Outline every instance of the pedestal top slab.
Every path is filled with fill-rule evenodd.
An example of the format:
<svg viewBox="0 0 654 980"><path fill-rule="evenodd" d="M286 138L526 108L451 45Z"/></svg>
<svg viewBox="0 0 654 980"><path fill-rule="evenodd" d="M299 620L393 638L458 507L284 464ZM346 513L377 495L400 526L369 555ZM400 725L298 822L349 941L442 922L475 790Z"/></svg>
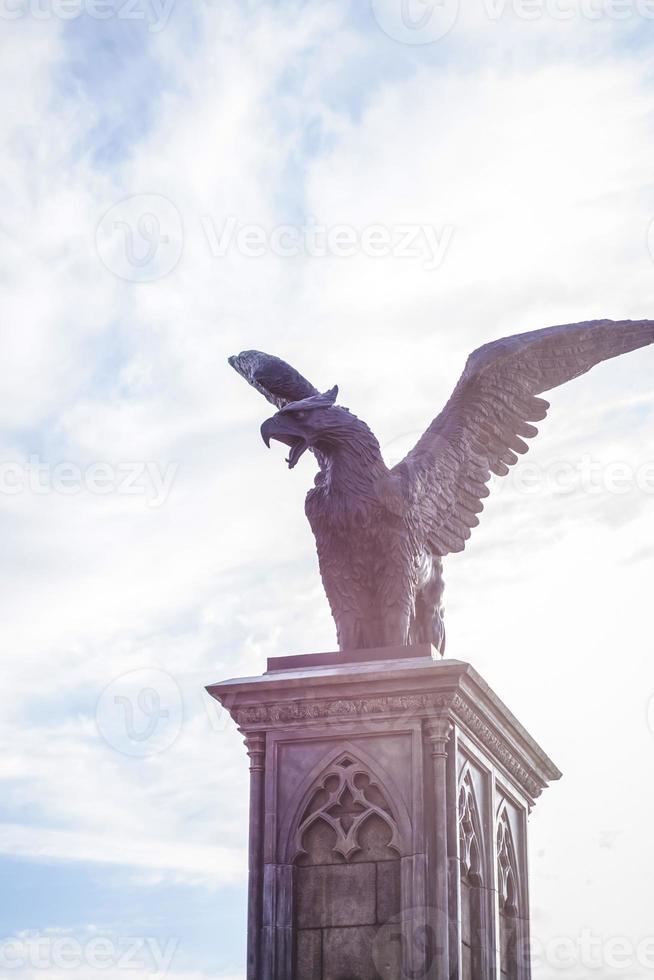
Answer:
<svg viewBox="0 0 654 980"><path fill-rule="evenodd" d="M440 653L430 643L412 646L400 647L385 647L357 650L329 652L267 658L267 673L282 670L304 669L311 667L336 666L345 666L362 663L423 659L429 661L442 659Z"/></svg>
<svg viewBox="0 0 654 980"><path fill-rule="evenodd" d="M465 731L517 777L533 800L550 781L560 777L560 771L513 714L471 665L460 661L433 658L431 646L425 645L270 659L266 673L256 677L230 679L207 687L208 692L228 710L241 730L247 733L345 723L359 726L384 724L384 719L447 719Z"/></svg>

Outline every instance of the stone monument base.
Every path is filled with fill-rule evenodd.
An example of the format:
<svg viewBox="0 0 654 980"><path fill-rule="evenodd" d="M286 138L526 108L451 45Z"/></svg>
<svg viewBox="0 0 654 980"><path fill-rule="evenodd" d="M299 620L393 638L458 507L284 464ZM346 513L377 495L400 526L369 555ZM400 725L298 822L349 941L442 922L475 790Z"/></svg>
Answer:
<svg viewBox="0 0 654 980"><path fill-rule="evenodd" d="M226 681L207 688L229 711L243 733L251 763L247 980L492 980L529 980L528 938L527 817L538 795L561 773L471 666L457 661L436 659L431 646L418 646L270 659L264 676Z"/></svg>

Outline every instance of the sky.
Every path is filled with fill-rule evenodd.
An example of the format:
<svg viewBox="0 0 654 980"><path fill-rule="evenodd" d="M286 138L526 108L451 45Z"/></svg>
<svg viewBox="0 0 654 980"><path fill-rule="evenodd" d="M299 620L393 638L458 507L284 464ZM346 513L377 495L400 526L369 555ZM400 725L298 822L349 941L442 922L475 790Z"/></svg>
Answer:
<svg viewBox="0 0 654 980"><path fill-rule="evenodd" d="M446 400L471 349L499 336L582 319L654 317L654 4L646 0L390 0L287 2L235 0L0 0L0 246L1 252L0 491L3 681L0 691L0 973L16 980L163 977L179 980L242 980L244 973L248 771L244 747L230 719L202 692L206 683L263 671L267 656L334 649L335 639L302 502L314 478L309 454L290 474L279 451L265 452L258 431L270 408L225 364L227 355L255 347L287 358L323 390L338 382L341 400L373 427L389 463L402 458ZM536 980L651 977L654 973L654 923L651 915L654 731L651 613L654 560L654 351L646 349L602 366L551 396L552 410L523 465L495 485L482 522L463 553L445 561L448 653L473 664L561 768L565 777L542 796L531 818L531 894Z"/></svg>

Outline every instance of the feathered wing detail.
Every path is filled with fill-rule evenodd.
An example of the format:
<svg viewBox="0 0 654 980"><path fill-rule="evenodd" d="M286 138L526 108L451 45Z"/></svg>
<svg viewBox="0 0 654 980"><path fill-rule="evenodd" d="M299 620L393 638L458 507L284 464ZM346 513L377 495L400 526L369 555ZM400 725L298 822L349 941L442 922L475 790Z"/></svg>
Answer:
<svg viewBox="0 0 654 980"><path fill-rule="evenodd" d="M524 440L534 437L538 431L532 424L545 418L550 403L536 396L581 375L602 361L654 343L654 321L620 321L600 320L552 327L509 337L482 346L469 357L462 376L444 410L432 423L414 448L394 470L413 502L429 548L438 556L462 551L483 507L491 472L503 476L528 447Z"/></svg>
<svg viewBox="0 0 654 980"><path fill-rule="evenodd" d="M229 357L229 363L241 376L270 402L280 409L292 402L298 401L319 393L315 387L286 362L272 355L257 351L245 351L237 355Z"/></svg>

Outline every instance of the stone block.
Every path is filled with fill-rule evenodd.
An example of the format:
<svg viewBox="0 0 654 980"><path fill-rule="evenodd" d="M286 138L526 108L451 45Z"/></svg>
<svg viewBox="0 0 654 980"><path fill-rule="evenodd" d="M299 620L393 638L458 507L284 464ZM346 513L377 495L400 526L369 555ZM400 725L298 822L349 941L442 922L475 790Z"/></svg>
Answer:
<svg viewBox="0 0 654 980"><path fill-rule="evenodd" d="M373 946L377 933L376 927L368 926L354 926L345 928L334 928L326 929L323 934L323 970L321 980L379 980L373 957Z"/></svg>
<svg viewBox="0 0 654 980"><path fill-rule="evenodd" d="M349 926L374 924L376 920L376 877L374 864L345 865L298 867L297 872L297 923L299 929L318 928L332 926Z"/></svg>
<svg viewBox="0 0 654 980"><path fill-rule="evenodd" d="M382 925L399 914L401 910L400 881L400 861L380 862L377 866L377 922Z"/></svg>
<svg viewBox="0 0 654 980"><path fill-rule="evenodd" d="M322 976L322 935L320 930L310 930L300 929L297 933L296 972L296 980L319 980Z"/></svg>

